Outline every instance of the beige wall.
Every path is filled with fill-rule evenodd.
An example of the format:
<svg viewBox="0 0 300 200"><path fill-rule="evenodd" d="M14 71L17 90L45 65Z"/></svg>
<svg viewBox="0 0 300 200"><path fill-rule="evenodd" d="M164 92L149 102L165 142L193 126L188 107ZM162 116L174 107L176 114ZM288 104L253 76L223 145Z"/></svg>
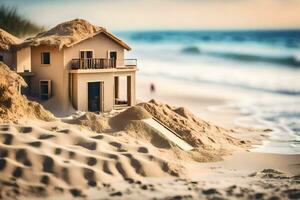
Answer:
<svg viewBox="0 0 300 200"><path fill-rule="evenodd" d="M117 72L115 70L110 72L86 73L73 73L72 79L73 84L72 97L73 104L77 110L88 111L88 82L103 82L103 106L104 112L111 111L114 107L114 76L131 76L131 91L132 91L131 95L131 99L132 105L136 105L135 76L135 71L127 71ZM86 70L91 72L93 70Z"/></svg>
<svg viewBox="0 0 300 200"><path fill-rule="evenodd" d="M75 74L73 75L77 78L74 79L77 80L77 84L75 81L74 88L75 91L74 94L78 93L77 94L77 99L75 95L74 97L74 102L77 110L88 111L88 82L103 82L103 111L109 111L113 109L113 96L114 86L113 73L88 73L90 74L84 73L80 73L82 74Z"/></svg>
<svg viewBox="0 0 300 200"><path fill-rule="evenodd" d="M32 95L38 97L39 97L40 93L40 80L51 80L52 84L52 96L50 100L54 105L52 105L45 103L46 107L52 111L55 111L51 107L53 106L62 113L67 111L69 104L69 100L68 95L69 97L68 86L68 72L64 66L63 59L64 61L64 54L63 50L59 51L59 49L54 47L42 46L36 47L31 47L31 55L32 71L34 75L32 79ZM41 52L50 52L50 64L48 65L41 64Z"/></svg>
<svg viewBox="0 0 300 200"><path fill-rule="evenodd" d="M16 52L16 60L17 72L24 72L24 70L27 70L31 71L31 49L30 47L26 47L21 49Z"/></svg>
<svg viewBox="0 0 300 200"><path fill-rule="evenodd" d="M18 72L24 72L24 70L31 70L31 51L30 47L26 47L28 48L24 48L17 50L6 51L0 50L0 55L2 55L4 59L4 63L9 66L12 70L16 70Z"/></svg>
<svg viewBox="0 0 300 200"><path fill-rule="evenodd" d="M6 65L12 69L14 69L15 68L14 63L14 55L12 51L10 51L0 50L0 55L3 56L3 61Z"/></svg>
<svg viewBox="0 0 300 200"><path fill-rule="evenodd" d="M83 41L71 47L67 48L65 48L64 57L64 61L67 66L70 67L71 62L70 62L72 59L79 58L80 54L80 50L91 50L95 53L93 53L94 58L108 58L108 51L117 51L117 65L123 65L124 59L124 48L109 38L105 35L100 33L92 38Z"/></svg>

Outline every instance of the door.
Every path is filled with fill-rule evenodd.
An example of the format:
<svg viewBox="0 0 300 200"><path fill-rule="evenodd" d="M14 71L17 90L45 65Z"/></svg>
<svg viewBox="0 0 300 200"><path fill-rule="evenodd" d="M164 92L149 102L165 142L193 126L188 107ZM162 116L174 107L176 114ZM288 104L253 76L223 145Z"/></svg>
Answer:
<svg viewBox="0 0 300 200"><path fill-rule="evenodd" d="M93 112L100 112L102 109L102 93L101 82L89 82L88 85L88 111Z"/></svg>
<svg viewBox="0 0 300 200"><path fill-rule="evenodd" d="M111 67L115 68L116 67L117 53L116 51L110 51L109 53L109 57L111 60L112 66Z"/></svg>
<svg viewBox="0 0 300 200"><path fill-rule="evenodd" d="M91 68L92 66L93 51L80 51L80 55L81 65L82 68Z"/></svg>

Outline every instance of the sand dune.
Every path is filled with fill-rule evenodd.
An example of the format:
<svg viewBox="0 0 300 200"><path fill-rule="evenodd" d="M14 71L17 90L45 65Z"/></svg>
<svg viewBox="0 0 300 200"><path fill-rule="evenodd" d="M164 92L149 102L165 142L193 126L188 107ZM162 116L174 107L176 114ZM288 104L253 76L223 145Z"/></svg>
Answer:
<svg viewBox="0 0 300 200"><path fill-rule="evenodd" d="M157 177L173 176L177 177L182 175L181 171L183 167L174 162L159 156L153 146L144 145L138 141L131 140L130 142L105 134L97 134L86 131L81 131L72 128L58 129L49 127L43 128L36 126L1 125L0 130L0 156L1 154L0 165L1 175L0 179L3 184L18 185L13 188L17 191L22 190L29 191L34 190L46 192L50 189L54 189L58 191L68 190L72 193L73 188L79 190L97 186L99 184L103 184L128 178L139 179L146 176Z"/></svg>
<svg viewBox="0 0 300 200"><path fill-rule="evenodd" d="M185 108L181 107L177 108L154 100L147 103L142 103L138 105L143 107L152 115L169 127L174 131L179 134L181 138L188 142L192 146L204 149L213 149L217 150L222 149L229 149L235 146L246 146L247 141L243 141L231 136L233 131L221 127L205 121L193 115L190 111Z"/></svg>
<svg viewBox="0 0 300 200"><path fill-rule="evenodd" d="M157 178L174 177L187 178L191 175L186 173L186 161L201 160L206 161L219 159L224 154L219 154L213 149L204 145L191 151L183 151L146 124L143 120L152 116L143 106L134 106L120 113L98 115L91 113L69 120L49 122L32 120L26 120L17 124L0 125L0 182L4 192L1 192L9 198L19 194L32 196L63 195L80 196L85 195L87 189L103 187L108 184L126 180L143 180L147 177ZM232 151L229 147L234 144L224 147L227 152Z"/></svg>
<svg viewBox="0 0 300 200"><path fill-rule="evenodd" d="M244 139L239 139L234 136L235 132L220 127L197 118L186 109L172 107L166 104L160 103L153 100L147 103L143 103L132 107L120 113L113 113L109 115L98 115L91 113L87 113L80 117L72 120L64 120L68 123L80 125L92 131L105 133L113 135L118 135L119 132L125 132L124 137L133 138L143 141L161 149L168 150L178 159L184 160L205 161L214 161L221 160L222 156L227 155L238 149L250 147L251 142ZM178 137L193 147L194 149L190 151L185 151L181 149L148 124L143 120L155 117L162 123L175 132ZM175 112L180 110L184 111L185 115L180 115Z"/></svg>
<svg viewBox="0 0 300 200"><path fill-rule="evenodd" d="M26 87L26 84L22 77L16 73L12 71L2 62L0 62L0 119L0 123L7 122L16 122L21 119L31 118L35 118L40 119L47 121L53 120L56 118L52 114L44 109L41 105L37 103L32 101L28 101L27 98L19 93L19 88Z"/></svg>

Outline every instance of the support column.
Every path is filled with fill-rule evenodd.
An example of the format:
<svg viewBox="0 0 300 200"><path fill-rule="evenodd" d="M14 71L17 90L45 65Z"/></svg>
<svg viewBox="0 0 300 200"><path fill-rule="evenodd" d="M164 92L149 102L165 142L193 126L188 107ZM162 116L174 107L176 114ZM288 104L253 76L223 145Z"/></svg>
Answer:
<svg viewBox="0 0 300 200"><path fill-rule="evenodd" d="M131 106L132 104L132 99L131 101L132 96L131 83L132 79L131 81L131 76L127 76L127 102L128 106Z"/></svg>
<svg viewBox="0 0 300 200"><path fill-rule="evenodd" d="M115 94L115 99L118 98L119 98L119 78L120 77L116 76L114 78L114 82L115 92L114 90Z"/></svg>

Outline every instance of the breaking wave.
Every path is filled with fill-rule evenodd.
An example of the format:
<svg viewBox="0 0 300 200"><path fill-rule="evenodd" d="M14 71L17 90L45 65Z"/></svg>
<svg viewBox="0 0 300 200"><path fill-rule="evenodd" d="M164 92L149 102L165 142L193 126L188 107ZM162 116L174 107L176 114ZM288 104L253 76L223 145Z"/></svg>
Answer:
<svg viewBox="0 0 300 200"><path fill-rule="evenodd" d="M181 50L182 53L186 54L203 56L203 55L216 57L233 60L247 62L260 62L273 63L279 65L283 65L293 67L300 67L300 60L298 56L292 55L275 55L257 54L254 52L247 53L243 52L225 51L221 51L207 50L199 47L193 46L189 46L187 47L183 47Z"/></svg>

